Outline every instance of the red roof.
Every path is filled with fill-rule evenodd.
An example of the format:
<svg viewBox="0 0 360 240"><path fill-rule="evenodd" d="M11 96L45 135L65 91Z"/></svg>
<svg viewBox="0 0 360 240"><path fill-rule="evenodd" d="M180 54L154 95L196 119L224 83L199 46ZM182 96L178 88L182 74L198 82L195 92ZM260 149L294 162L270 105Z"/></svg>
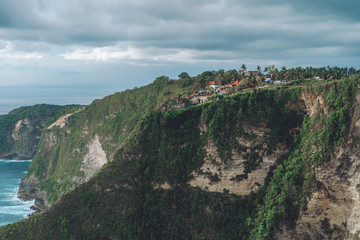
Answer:
<svg viewBox="0 0 360 240"><path fill-rule="evenodd" d="M229 85L234 86L235 86L241 82L238 80L237 80L234 82L229 84Z"/></svg>
<svg viewBox="0 0 360 240"><path fill-rule="evenodd" d="M206 84L211 85L218 85L218 83L214 82L209 82Z"/></svg>

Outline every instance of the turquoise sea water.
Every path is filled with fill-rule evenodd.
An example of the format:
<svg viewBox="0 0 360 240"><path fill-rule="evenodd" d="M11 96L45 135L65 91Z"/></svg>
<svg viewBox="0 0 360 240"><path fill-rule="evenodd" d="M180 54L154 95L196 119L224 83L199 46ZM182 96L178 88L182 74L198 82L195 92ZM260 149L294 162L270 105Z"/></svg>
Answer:
<svg viewBox="0 0 360 240"><path fill-rule="evenodd" d="M5 114L16 108L23 106L29 106L41 103L62 105L71 104L90 104L93 100L102 98L107 95L114 93L116 89L109 89L81 86L83 87L35 87L37 86L8 87L0 86L0 115ZM24 202L17 198L17 192L21 178L25 176L31 161L0 160L0 226L15 222L22 219L34 211L29 208L35 203L32 201Z"/></svg>
<svg viewBox="0 0 360 240"><path fill-rule="evenodd" d="M30 201L24 202L17 198L17 193L19 185L21 179L25 176L31 161L29 160L23 160L19 161L15 160L0 160L0 226L15 222L24 218L33 212L30 208L34 203L34 201Z"/></svg>

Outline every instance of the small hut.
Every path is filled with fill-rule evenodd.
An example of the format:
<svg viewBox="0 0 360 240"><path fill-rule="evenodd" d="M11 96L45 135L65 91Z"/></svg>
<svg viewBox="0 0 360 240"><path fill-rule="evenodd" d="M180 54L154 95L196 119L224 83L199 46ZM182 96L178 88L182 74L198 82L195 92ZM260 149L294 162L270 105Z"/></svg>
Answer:
<svg viewBox="0 0 360 240"><path fill-rule="evenodd" d="M219 84L213 81L214 82L208 82L207 85L211 88L216 89L216 88Z"/></svg>

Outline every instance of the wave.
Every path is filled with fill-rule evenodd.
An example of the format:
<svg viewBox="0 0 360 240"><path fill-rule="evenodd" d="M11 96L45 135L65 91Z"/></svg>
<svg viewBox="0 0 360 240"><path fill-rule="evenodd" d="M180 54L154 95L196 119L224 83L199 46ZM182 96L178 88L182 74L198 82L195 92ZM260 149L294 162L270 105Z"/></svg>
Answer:
<svg viewBox="0 0 360 240"><path fill-rule="evenodd" d="M36 200L28 201L23 201L16 197L18 196L14 196L11 200L6 201L4 205L0 203L0 215L0 227L20 220L29 217L27 216L31 214L35 211L30 208L30 207L34 205L35 201Z"/></svg>
<svg viewBox="0 0 360 240"><path fill-rule="evenodd" d="M34 211L29 208L34 204L34 201L28 201L30 202L26 202L26 204L11 206L1 207L0 210L0 214L3 215L13 215L22 216L23 218L24 214L26 216L32 213Z"/></svg>
<svg viewBox="0 0 360 240"><path fill-rule="evenodd" d="M17 192L19 188L19 186L15 186L17 187L10 185L6 186L4 186L0 188L1 192L1 195L4 196L11 196L16 195Z"/></svg>
<svg viewBox="0 0 360 240"><path fill-rule="evenodd" d="M26 162L32 162L32 160L8 160L0 159L0 162L10 163L17 162L15 163Z"/></svg>
<svg viewBox="0 0 360 240"><path fill-rule="evenodd" d="M27 217L27 216L35 211L29 208L34 204L35 201L24 201L18 198L18 193L19 185L21 178L25 175L27 171L27 167L32 160L0 160L1 167L0 170L0 226L15 222L22 219Z"/></svg>

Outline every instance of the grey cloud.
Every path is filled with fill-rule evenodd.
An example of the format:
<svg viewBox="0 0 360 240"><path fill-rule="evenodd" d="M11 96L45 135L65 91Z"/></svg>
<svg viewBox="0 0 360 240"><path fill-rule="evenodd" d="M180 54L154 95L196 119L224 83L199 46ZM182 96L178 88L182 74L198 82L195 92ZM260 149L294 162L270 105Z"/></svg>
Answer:
<svg viewBox="0 0 360 240"><path fill-rule="evenodd" d="M353 51L360 40L356 32L360 32L358 25L360 18L358 12L360 5L356 0L346 0L342 1L326 0L319 1L251 0L240 1L232 0L177 0L125 1L107 0L103 1L93 0L64 0L60 1L38 0L3 0L0 4L0 39L12 41L14 47L19 51L32 52L51 52L55 48L67 49L66 48L115 46L118 42L142 49L152 47L170 49L176 48L203 51L223 51L222 55L213 56L206 54L196 56L200 59L227 60L232 58L236 60L244 56L250 59L257 58L289 59L293 57L290 53L294 50L301 49L296 54L309 54L316 49L330 48L338 46L344 51L335 53L340 56L342 53L356 55L358 51Z"/></svg>
<svg viewBox="0 0 360 240"><path fill-rule="evenodd" d="M267 1L257 0L253 1L257 3L262 3L270 5L273 4L286 4L290 6L301 14L306 14L318 16L321 16L325 18L333 17L336 21L359 22L360 18L359 12L360 8L358 0L340 0L342 1L334 0L325 0L321 1L307 0L298 1L268 0Z"/></svg>

